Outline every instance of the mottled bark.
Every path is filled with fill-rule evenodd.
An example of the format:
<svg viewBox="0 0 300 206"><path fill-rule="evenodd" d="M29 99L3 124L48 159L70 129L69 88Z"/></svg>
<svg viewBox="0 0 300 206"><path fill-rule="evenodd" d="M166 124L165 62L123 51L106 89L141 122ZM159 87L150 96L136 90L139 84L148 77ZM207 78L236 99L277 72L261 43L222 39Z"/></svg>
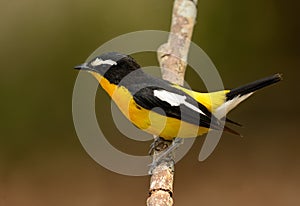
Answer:
<svg viewBox="0 0 300 206"><path fill-rule="evenodd" d="M158 50L158 57L162 71L162 78L166 80L183 86L185 72L187 63L186 63L192 35L197 13L197 0L175 0L173 9L171 29L170 35L167 43L162 45ZM152 170L152 174L150 182L150 195L147 201L147 206L169 206L173 205L173 197L174 163L174 158L172 154L170 154L159 164ZM165 150L165 148L162 150L158 149L154 151L153 157L154 161L159 154ZM171 144L166 141L166 145Z"/></svg>

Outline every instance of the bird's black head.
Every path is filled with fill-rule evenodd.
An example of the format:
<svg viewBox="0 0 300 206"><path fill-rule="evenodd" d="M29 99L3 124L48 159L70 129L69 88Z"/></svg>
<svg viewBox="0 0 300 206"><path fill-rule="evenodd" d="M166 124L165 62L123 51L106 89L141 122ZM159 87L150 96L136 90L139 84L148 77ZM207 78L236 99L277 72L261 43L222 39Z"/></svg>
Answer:
<svg viewBox="0 0 300 206"><path fill-rule="evenodd" d="M111 53L106 53L96 57L90 61L83 64L75 67L76 68L74 69L85 70L98 73L102 76L104 77L112 83L117 84L127 75L131 72L140 68L140 66L133 58L128 55L123 54L115 52L109 52Z"/></svg>

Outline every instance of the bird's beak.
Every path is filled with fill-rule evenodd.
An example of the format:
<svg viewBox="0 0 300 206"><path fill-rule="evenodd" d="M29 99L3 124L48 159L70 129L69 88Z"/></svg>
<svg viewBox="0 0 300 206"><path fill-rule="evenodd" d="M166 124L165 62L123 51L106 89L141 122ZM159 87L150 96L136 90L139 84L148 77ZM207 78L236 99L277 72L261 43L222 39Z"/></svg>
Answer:
<svg viewBox="0 0 300 206"><path fill-rule="evenodd" d="M74 69L81 70L93 70L87 65L89 64L85 63L74 67Z"/></svg>

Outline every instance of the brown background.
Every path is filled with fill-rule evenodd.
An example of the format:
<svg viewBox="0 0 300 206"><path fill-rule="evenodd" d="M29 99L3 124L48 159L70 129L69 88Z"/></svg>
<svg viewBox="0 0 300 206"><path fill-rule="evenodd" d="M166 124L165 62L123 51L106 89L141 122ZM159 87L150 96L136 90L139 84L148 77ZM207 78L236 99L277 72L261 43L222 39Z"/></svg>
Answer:
<svg viewBox="0 0 300 206"><path fill-rule="evenodd" d="M97 47L116 36L138 30L169 30L172 1L146 0L125 1L121 0L51 0L46 1L30 0L0 0L0 91L1 95L0 108L1 112L0 175L0 206L68 206L83 205L87 206L112 205L144 205L147 197L149 177L133 177L120 175L109 171L97 164L89 157L80 144L75 132L72 120L71 105L73 87L77 74L72 68L83 61ZM186 157L176 165L175 198L176 205L272 205L276 206L283 205L291 206L300 204L300 153L299 120L300 28L298 12L300 8L298 2L278 0L233 0L229 1L199 1L198 20L194 33L193 41L203 48L215 63L226 87L230 88L278 72L284 73L284 81L279 84L258 93L231 113L230 117L246 126L238 129L245 137L241 138L225 134L213 154L205 162L198 162L197 157L204 138L200 137ZM107 131L109 141L117 147L130 153L143 155L147 153L150 142L133 142L115 132L112 121L108 120L103 126L113 128ZM106 94L100 89L96 100L105 108L97 108L98 116L110 116L110 104ZM205 90L203 85L190 68L187 72L186 79L195 90ZM137 60L144 66L157 64L154 53L136 55Z"/></svg>

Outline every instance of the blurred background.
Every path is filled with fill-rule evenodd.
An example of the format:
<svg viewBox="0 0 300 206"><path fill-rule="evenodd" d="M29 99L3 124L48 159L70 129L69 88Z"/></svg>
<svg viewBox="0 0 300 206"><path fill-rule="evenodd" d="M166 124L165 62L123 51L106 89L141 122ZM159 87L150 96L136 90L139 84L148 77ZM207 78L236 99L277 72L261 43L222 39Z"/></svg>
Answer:
<svg viewBox="0 0 300 206"><path fill-rule="evenodd" d="M0 206L7 206L68 206L83 205L87 206L112 205L144 205L148 194L149 177L131 177L114 173L100 166L90 158L81 145L74 130L71 108L73 87L78 73L72 69L76 65L83 62L94 50L107 41L119 35L134 31L151 29L169 31L173 1L147 0L131 0L130 2L121 0L51 0L46 1L30 0L0 0L0 89L1 95L0 108L1 112L0 123ZM236 129L243 134L244 138L224 134L214 153L205 162L198 162L197 158L204 139L199 137L188 154L176 165L175 188L174 197L175 205L274 205L300 205L300 161L299 108L300 26L299 17L300 3L296 1L268 0L248 0L210 1L199 1L197 22L192 40L207 53L216 65L226 87L231 88L268 75L279 72L284 74L284 81L257 93L230 114L230 118L246 126ZM116 132L112 121L100 122L107 130L109 141L121 150L133 154L146 155L151 142L135 142ZM101 108L97 108L98 116L110 116L110 100L100 88L96 101L101 101ZM194 90L205 91L205 87L192 70L187 69L186 79ZM142 66L157 65L156 55L152 53L134 55Z"/></svg>

